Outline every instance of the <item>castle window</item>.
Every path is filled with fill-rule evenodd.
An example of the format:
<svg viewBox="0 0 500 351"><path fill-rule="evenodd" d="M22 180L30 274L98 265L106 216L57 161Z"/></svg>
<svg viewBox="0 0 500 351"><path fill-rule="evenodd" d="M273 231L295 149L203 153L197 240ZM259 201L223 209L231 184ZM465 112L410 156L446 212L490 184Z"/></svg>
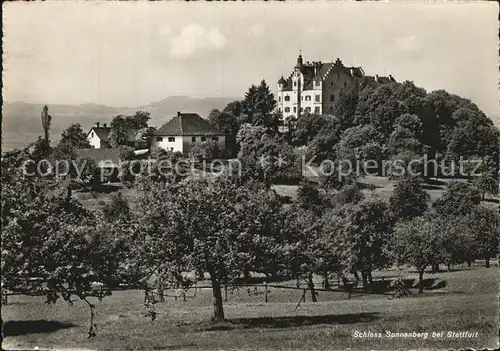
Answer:
<svg viewBox="0 0 500 351"><path fill-rule="evenodd" d="M293 109L294 114L296 111L297 113L297 108L295 106Z"/></svg>
<svg viewBox="0 0 500 351"><path fill-rule="evenodd" d="M278 102L281 102L281 96L278 97Z"/></svg>
<svg viewBox="0 0 500 351"><path fill-rule="evenodd" d="M168 142L175 142L175 137L168 137Z"/></svg>
<svg viewBox="0 0 500 351"><path fill-rule="evenodd" d="M320 113L320 108L319 107L315 107L315 113L318 114Z"/></svg>
<svg viewBox="0 0 500 351"><path fill-rule="evenodd" d="M332 80L331 83L332 88L334 84Z"/></svg>
<svg viewBox="0 0 500 351"><path fill-rule="evenodd" d="M330 95L330 100L332 103L335 99L335 96L334 95Z"/></svg>
<svg viewBox="0 0 500 351"><path fill-rule="evenodd" d="M156 141L158 142L162 142L163 140L163 138L161 137L156 137Z"/></svg>
<svg viewBox="0 0 500 351"><path fill-rule="evenodd" d="M305 110L306 112L310 113L311 111L311 107L306 107Z"/></svg>
<svg viewBox="0 0 500 351"><path fill-rule="evenodd" d="M319 87L321 84L321 82L319 81L315 81L315 86Z"/></svg>
<svg viewBox="0 0 500 351"><path fill-rule="evenodd" d="M297 86L297 82L293 82L293 86L296 87Z"/></svg>
<svg viewBox="0 0 500 351"><path fill-rule="evenodd" d="M196 142L196 137L194 136L193 135L192 140L193 143Z"/></svg>
<svg viewBox="0 0 500 351"><path fill-rule="evenodd" d="M286 101L290 101L290 96L286 95L284 99Z"/></svg>
<svg viewBox="0 0 500 351"><path fill-rule="evenodd" d="M289 111L290 113L290 108L289 107L285 107L284 111L288 113Z"/></svg>
<svg viewBox="0 0 500 351"><path fill-rule="evenodd" d="M307 101L311 101L311 96L309 95L307 95L305 99Z"/></svg>
<svg viewBox="0 0 500 351"><path fill-rule="evenodd" d="M320 95L315 95L315 100L316 102L320 102Z"/></svg>

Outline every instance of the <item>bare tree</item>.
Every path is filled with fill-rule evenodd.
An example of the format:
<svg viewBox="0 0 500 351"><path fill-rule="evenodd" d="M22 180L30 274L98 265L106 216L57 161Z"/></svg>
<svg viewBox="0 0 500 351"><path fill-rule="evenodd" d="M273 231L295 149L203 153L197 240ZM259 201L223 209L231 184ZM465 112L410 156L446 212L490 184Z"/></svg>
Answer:
<svg viewBox="0 0 500 351"><path fill-rule="evenodd" d="M44 132L44 140L48 145L49 141L49 133L51 122L52 117L48 113L48 106L46 105L42 108L41 117L41 121Z"/></svg>

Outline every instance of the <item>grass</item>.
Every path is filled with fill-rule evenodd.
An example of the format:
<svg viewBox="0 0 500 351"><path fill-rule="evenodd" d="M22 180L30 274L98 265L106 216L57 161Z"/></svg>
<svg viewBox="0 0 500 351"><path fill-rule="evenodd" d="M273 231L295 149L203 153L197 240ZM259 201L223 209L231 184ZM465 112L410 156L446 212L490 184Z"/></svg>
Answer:
<svg viewBox="0 0 500 351"><path fill-rule="evenodd" d="M45 305L42 298L18 296L9 298L9 304L2 307L6 348L80 348L104 350L159 350L190 349L295 350L358 349L409 349L496 348L498 335L498 267L483 268L475 266L470 268L460 267L458 271L433 274L433 278L446 282L446 291L427 290L422 296L415 295L404 299L392 299L379 295L354 296L350 301L345 294L321 292L319 303L304 302L295 310L302 291L296 290L272 289L266 304L262 294L249 293L244 289L229 295L225 307L227 322L215 325L209 321L212 315L211 290L198 290L196 296L185 301L167 298L165 303L157 304L158 317L154 322L144 316L142 305L143 295L140 291L121 291L97 304L97 337L87 340L89 313L87 305L78 301L72 306L62 302L52 305ZM419 339L389 338L354 338L353 332L414 332L467 331L479 333L477 338L462 339L436 338ZM391 270L381 272L377 275L413 277L413 272Z"/></svg>

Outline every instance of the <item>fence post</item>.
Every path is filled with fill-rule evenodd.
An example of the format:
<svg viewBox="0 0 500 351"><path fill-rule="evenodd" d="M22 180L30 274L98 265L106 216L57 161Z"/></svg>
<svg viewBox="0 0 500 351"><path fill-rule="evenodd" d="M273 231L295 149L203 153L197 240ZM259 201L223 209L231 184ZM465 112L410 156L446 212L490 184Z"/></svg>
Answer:
<svg viewBox="0 0 500 351"><path fill-rule="evenodd" d="M186 299L186 292L184 289L182 294L183 296L183 300L185 303Z"/></svg>
<svg viewBox="0 0 500 351"><path fill-rule="evenodd" d="M268 300L268 290L267 281L265 284L265 301L267 304Z"/></svg>
<svg viewBox="0 0 500 351"><path fill-rule="evenodd" d="M229 301L228 300L227 296L227 292L228 288L227 290L227 284L225 284L224 287L225 298L225 302Z"/></svg>

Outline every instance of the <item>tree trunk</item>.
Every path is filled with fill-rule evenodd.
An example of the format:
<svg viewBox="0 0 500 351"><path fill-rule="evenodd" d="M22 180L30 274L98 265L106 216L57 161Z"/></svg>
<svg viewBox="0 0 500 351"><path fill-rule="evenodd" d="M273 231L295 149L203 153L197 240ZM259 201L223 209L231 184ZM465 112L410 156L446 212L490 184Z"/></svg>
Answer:
<svg viewBox="0 0 500 351"><path fill-rule="evenodd" d="M350 291L349 290L349 284L348 279L344 276L342 276L343 286L346 292Z"/></svg>
<svg viewBox="0 0 500 351"><path fill-rule="evenodd" d="M485 262L485 267L488 268L490 268L490 257L487 255L485 258L486 264Z"/></svg>
<svg viewBox="0 0 500 351"><path fill-rule="evenodd" d="M419 272L419 294L422 294L423 292L423 279L424 269L421 269Z"/></svg>
<svg viewBox="0 0 500 351"><path fill-rule="evenodd" d="M219 281L213 272L210 272L212 287L213 293L214 315L214 321L217 322L223 322L225 318L224 319L223 301L222 296L221 285Z"/></svg>
<svg viewBox="0 0 500 351"><path fill-rule="evenodd" d="M368 289L368 281L366 272L363 269L361 272L362 277L363 289L366 292Z"/></svg>
<svg viewBox="0 0 500 351"><path fill-rule="evenodd" d="M468 260L467 261L467 266L470 267L471 267L471 263L472 263L470 259Z"/></svg>
<svg viewBox="0 0 500 351"><path fill-rule="evenodd" d="M367 274L370 287L373 283L372 271L371 270L367 272Z"/></svg>
<svg viewBox="0 0 500 351"><path fill-rule="evenodd" d="M308 282L309 288L311 292L312 302L317 302L316 291L315 291L313 279L312 274L310 274L308 278Z"/></svg>
<svg viewBox="0 0 500 351"><path fill-rule="evenodd" d="M358 273L356 269L353 269L352 272L357 282L358 281L360 280Z"/></svg>
<svg viewBox="0 0 500 351"><path fill-rule="evenodd" d="M324 273L324 277L323 281L324 289L329 289L328 272L325 268Z"/></svg>
<svg viewBox="0 0 500 351"><path fill-rule="evenodd" d="M447 271L450 272L451 272L451 265L450 261L447 265Z"/></svg>

